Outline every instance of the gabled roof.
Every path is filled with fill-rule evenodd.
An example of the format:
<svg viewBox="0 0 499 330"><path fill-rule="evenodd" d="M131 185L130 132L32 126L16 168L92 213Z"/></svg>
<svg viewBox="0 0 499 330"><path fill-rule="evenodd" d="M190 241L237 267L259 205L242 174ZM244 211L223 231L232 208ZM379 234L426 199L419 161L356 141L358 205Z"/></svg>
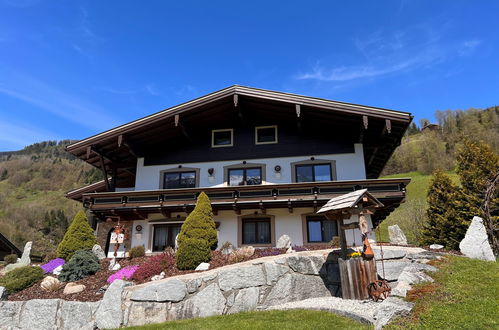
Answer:
<svg viewBox="0 0 499 330"><path fill-rule="evenodd" d="M338 212L349 209L354 208L366 196L371 205L375 207L383 207L383 204L378 200L366 189L361 189L356 191L336 197L331 199L317 212L318 214L330 212Z"/></svg>
<svg viewBox="0 0 499 330"><path fill-rule="evenodd" d="M113 166L118 168L118 175L124 178L134 174L134 168L138 157L143 157L155 145L163 145L183 134L190 128L195 130L198 126L215 124L217 119L234 115L236 107L241 105L255 116L265 117L285 118L289 121L303 118L313 123L331 123L332 129L349 127L350 131L361 132L363 127L367 128L361 133L365 146L365 159L368 178L376 178L401 139L412 119L411 113L334 101L293 94L234 85L164 110L84 139L67 146L67 151L97 167L101 167L102 160L109 169ZM384 141L378 140L381 135Z"/></svg>

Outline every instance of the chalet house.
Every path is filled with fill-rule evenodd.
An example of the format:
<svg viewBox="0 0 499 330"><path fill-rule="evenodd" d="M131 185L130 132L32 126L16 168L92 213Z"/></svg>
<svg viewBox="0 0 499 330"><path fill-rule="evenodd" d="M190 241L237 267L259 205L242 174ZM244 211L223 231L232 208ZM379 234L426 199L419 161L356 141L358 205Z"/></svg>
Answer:
<svg viewBox="0 0 499 330"><path fill-rule="evenodd" d="M383 168L400 141L412 119L409 113L246 87L235 85L106 131L67 146L67 151L101 170L106 180L68 192L67 197L79 201L90 211L100 244L109 251L110 232L118 222L130 231L125 244L126 248L141 245L152 254L173 245L185 218L193 208L198 194L203 191L210 197L219 236L219 246L228 240L236 246L251 245L257 247L273 247L281 235L288 234L295 245L325 244L338 234L337 222L328 220L315 212L330 199L339 195L365 188L384 205L369 217L369 228L374 228L404 201L408 179L377 179ZM346 232L348 244L360 244L358 228ZM351 217L346 223L357 220Z"/></svg>

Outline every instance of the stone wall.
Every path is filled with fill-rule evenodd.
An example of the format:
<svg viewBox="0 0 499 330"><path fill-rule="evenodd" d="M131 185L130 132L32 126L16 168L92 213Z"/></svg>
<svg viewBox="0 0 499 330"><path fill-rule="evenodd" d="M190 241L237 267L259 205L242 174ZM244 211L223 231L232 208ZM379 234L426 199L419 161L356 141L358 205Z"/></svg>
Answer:
<svg viewBox="0 0 499 330"><path fill-rule="evenodd" d="M271 306L317 297L328 297L340 295L338 265L334 256L324 251L306 251L285 255L261 258L246 262L227 266L203 272L182 275L134 286L127 282L120 280L115 281L104 294L103 301L90 303L66 301L57 299L0 302L0 329L77 329L112 328L161 322L180 319L228 314L258 309L265 309Z"/></svg>
<svg viewBox="0 0 499 330"><path fill-rule="evenodd" d="M329 255L324 251L306 251L278 257L268 257L224 267L201 273L188 274L141 285L129 287L124 290L123 315L123 325L131 326L162 322L172 320L228 314L259 309L265 309L271 306L310 298L340 296L338 265L333 255Z"/></svg>

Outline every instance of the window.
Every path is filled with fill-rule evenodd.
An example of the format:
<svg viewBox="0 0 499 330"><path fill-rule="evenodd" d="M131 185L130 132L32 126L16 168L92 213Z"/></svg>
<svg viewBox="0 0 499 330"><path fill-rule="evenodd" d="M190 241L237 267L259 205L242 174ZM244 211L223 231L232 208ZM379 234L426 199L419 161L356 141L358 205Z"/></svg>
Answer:
<svg viewBox="0 0 499 330"><path fill-rule="evenodd" d="M242 219L242 244L271 244L271 222L270 218L263 218L249 219Z"/></svg>
<svg viewBox="0 0 499 330"><path fill-rule="evenodd" d="M188 171L184 172L165 172L163 179L163 189L187 188L191 188L196 187L196 171Z"/></svg>
<svg viewBox="0 0 499 330"><path fill-rule="evenodd" d="M262 183L262 170L259 166L258 168L240 168L228 169L228 180L229 186L252 185L258 185Z"/></svg>
<svg viewBox="0 0 499 330"><path fill-rule="evenodd" d="M212 147L226 147L233 146L233 129L222 129L218 130L212 130Z"/></svg>
<svg viewBox="0 0 499 330"><path fill-rule="evenodd" d="M337 221L327 219L323 217L317 216L306 216L307 239L308 243L321 243L330 242L333 237L338 235Z"/></svg>
<svg viewBox="0 0 499 330"><path fill-rule="evenodd" d="M277 126L263 126L259 127L255 127L255 143L258 144L271 144L276 143L278 142L277 133Z"/></svg>
<svg viewBox="0 0 499 330"><path fill-rule="evenodd" d="M327 181L332 181L332 177L331 164L308 164L304 165L296 165L295 168L296 174L296 182L304 182Z"/></svg>
<svg viewBox="0 0 499 330"><path fill-rule="evenodd" d="M152 252L160 252L165 250L165 248L169 246L174 247L175 245L175 240L176 236L180 233L181 224L163 224L159 225L154 225L153 242Z"/></svg>

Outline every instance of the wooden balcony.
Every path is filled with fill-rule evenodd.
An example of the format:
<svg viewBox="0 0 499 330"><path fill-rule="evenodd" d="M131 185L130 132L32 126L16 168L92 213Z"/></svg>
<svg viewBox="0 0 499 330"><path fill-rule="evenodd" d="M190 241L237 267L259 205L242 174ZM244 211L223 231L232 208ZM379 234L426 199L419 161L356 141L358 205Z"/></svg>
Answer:
<svg viewBox="0 0 499 330"><path fill-rule="evenodd" d="M115 192L88 193L82 194L83 205L102 220L110 216L119 216L125 219L146 219L149 213L161 213L168 218L172 212L191 212L195 204L197 196L203 191L209 196L215 214L221 210L233 210L238 214L244 209L252 209L259 210L264 213L270 208L287 208L290 212L299 207L312 207L316 210L333 197L360 189L366 188L383 203L384 207L378 210L374 217L376 222L381 221L405 199L405 187L410 181L409 177L400 179L384 179L299 183L249 186L213 187Z"/></svg>

